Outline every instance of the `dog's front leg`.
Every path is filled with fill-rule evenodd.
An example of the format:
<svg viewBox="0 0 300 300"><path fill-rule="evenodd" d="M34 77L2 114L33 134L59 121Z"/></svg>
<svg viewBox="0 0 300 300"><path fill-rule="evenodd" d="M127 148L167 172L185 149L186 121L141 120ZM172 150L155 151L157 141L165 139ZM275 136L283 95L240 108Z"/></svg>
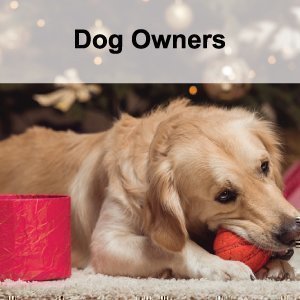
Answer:
<svg viewBox="0 0 300 300"><path fill-rule="evenodd" d="M136 277L159 277L169 270L171 263L174 259L174 254L165 251L153 244L149 238L138 233L132 227L132 217L126 216L127 212L116 203L106 201L103 205L99 219L92 235L91 244L91 263L95 271L103 274L116 276L118 275Z"/></svg>
<svg viewBox="0 0 300 300"><path fill-rule="evenodd" d="M92 236L91 249L91 262L96 272L111 275L119 275L137 277L157 277L169 270L175 277L192 278L204 278L214 280L248 279L254 278L252 271L244 264L240 262L230 261L226 261L214 255L210 254L191 240L187 241L182 251L178 252L168 252L153 243L150 238L134 231L124 211L116 204L110 202L103 205L100 216Z"/></svg>
<svg viewBox="0 0 300 300"><path fill-rule="evenodd" d="M255 278L251 270L244 264L240 262L230 261L226 261L214 255L208 253L192 241L188 241L182 252L172 253L163 250L153 244L148 237L132 234L128 232L114 232L107 228L103 227L105 233L100 231L97 235L99 239L92 241L92 265L96 271L103 274L116 276L147 277L159 277L166 272L170 272L174 277L181 278L204 278L212 280L239 280L243 279L248 280Z"/></svg>

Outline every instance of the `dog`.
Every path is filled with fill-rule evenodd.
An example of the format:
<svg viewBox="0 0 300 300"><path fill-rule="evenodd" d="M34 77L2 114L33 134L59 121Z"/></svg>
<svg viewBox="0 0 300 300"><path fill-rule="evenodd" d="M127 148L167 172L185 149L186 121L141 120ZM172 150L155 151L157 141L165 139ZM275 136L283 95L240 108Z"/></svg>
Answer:
<svg viewBox="0 0 300 300"><path fill-rule="evenodd" d="M145 277L206 278L212 280L248 280L256 278L294 279L293 268L283 259L290 255L290 248L300 235L300 230L295 220L299 212L283 198L282 191L280 142L271 124L261 119L254 113L241 108L225 109L212 106L195 106L185 99L179 99L138 119L125 114L108 131L95 134L76 134L72 132L55 132L49 129L33 128L21 135L12 137L0 143L0 193L70 194L72 198L72 262L74 267L83 268L90 263L96 272L116 276ZM273 251L277 255L256 275L242 262L226 261L207 251L201 244L211 232L215 232L220 226L232 231L261 248Z"/></svg>

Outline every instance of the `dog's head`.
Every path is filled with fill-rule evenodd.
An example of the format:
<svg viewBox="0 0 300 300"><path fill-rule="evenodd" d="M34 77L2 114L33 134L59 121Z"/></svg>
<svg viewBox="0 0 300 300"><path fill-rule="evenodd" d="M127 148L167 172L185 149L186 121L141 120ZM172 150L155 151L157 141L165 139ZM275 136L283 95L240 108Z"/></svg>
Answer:
<svg viewBox="0 0 300 300"><path fill-rule="evenodd" d="M295 219L298 213L296 209L292 207L282 195L282 183L280 167L280 145L272 127L268 122L261 120L254 114L241 109L226 110L212 107L204 108L189 106L184 102L174 107L176 112L160 124L150 148L148 173L149 181L149 188L147 196L150 214L148 225L149 234L155 243L171 251L180 251L183 247L190 231L195 231L205 224L213 231L222 226L236 233L262 248L277 251L286 250L300 234L300 229L297 225Z"/></svg>

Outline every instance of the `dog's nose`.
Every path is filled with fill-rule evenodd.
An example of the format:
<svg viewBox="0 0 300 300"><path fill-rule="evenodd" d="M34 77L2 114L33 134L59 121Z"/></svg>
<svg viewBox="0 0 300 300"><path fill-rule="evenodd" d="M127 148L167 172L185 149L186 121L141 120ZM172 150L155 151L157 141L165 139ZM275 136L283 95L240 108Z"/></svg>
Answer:
<svg viewBox="0 0 300 300"><path fill-rule="evenodd" d="M292 246L294 245L296 241L300 239L300 223L298 218L295 220L294 220L288 224L285 224L282 228L280 232L277 236L277 238L281 243L285 245Z"/></svg>

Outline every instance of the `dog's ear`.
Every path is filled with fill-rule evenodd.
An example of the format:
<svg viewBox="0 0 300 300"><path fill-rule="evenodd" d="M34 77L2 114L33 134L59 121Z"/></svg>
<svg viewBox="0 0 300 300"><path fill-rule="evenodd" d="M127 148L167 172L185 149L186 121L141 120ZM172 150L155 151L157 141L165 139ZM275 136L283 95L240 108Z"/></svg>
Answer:
<svg viewBox="0 0 300 300"><path fill-rule="evenodd" d="M148 225L148 231L153 242L167 250L176 252L181 251L185 244L188 235L185 223L185 219L179 195L178 194L174 178L174 175L171 163L168 157L168 130L162 128L158 128L158 133L154 139L150 148L149 163L148 168L149 186L147 194L148 207L150 211Z"/></svg>
<svg viewBox="0 0 300 300"><path fill-rule="evenodd" d="M255 133L262 142L266 149L269 153L271 158L271 167L273 171L275 181L278 187L282 190L283 188L283 181L281 171L281 161L282 157L281 152L281 143L278 135L272 123L260 119L255 129Z"/></svg>

